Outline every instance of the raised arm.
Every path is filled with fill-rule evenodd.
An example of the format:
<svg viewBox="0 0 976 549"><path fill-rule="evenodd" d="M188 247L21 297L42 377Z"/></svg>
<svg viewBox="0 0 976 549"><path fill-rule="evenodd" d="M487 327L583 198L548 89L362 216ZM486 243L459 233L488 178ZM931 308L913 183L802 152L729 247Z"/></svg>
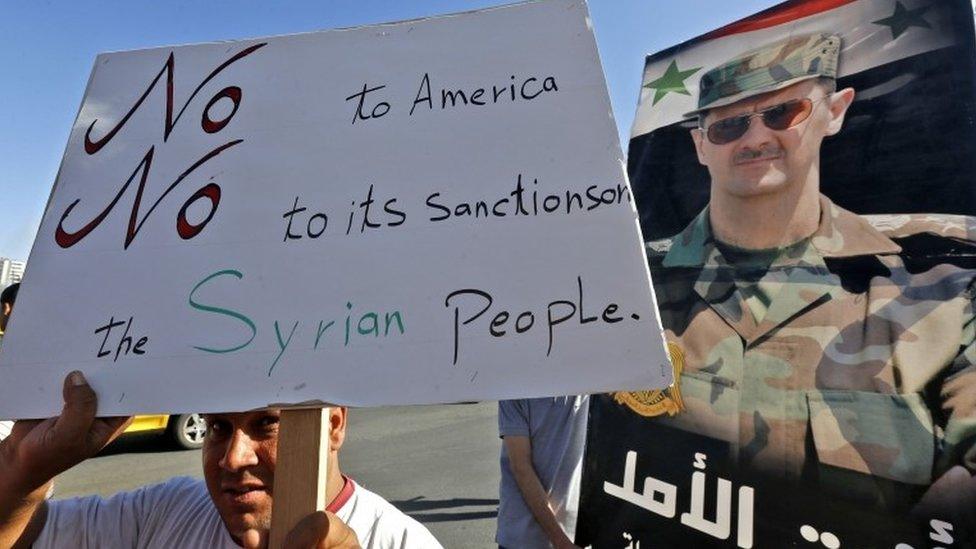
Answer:
<svg viewBox="0 0 976 549"><path fill-rule="evenodd" d="M16 422L11 435L0 443L0 548L15 547L30 547L41 532L46 519L45 493L55 476L94 455L120 434L125 428L131 418L97 418L97 396L80 372L73 372L66 377L63 388L64 406L60 416L43 420Z"/></svg>

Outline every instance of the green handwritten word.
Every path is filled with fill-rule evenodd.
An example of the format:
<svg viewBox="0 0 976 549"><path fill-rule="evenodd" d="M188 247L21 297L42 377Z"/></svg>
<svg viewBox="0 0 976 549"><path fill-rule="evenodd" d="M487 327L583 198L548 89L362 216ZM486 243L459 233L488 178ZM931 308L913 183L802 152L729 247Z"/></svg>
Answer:
<svg viewBox="0 0 976 549"><path fill-rule="evenodd" d="M344 329L341 335L331 328L336 325L336 320L318 320L316 325L297 320L289 325L276 320L272 322L277 352L268 369L268 376L271 376L278 363L298 333L300 341L307 332L311 350L318 350L321 344L326 345L330 334L336 333L336 338L342 337L342 347L348 346L353 338L386 337L400 335L405 333L403 314L397 310L381 313L370 311L362 313L353 311L353 305L351 301L345 303L346 312L343 323ZM245 276L239 270L227 269L208 275L192 288L188 297L188 303L191 308L241 323L250 333L245 342L221 347L196 345L192 348L208 353L230 353L245 349L254 341L258 334L257 325L250 317L225 305L202 304L197 296L198 291L213 281L223 277L231 277L241 281ZM300 330L304 325L314 329Z"/></svg>

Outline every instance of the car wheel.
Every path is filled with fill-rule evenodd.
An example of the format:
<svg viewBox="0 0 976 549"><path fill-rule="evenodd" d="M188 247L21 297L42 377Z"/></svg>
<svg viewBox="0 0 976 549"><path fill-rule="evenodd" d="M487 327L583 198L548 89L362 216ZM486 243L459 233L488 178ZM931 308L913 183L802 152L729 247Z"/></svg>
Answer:
<svg viewBox="0 0 976 549"><path fill-rule="evenodd" d="M168 429L168 434L173 441L179 446L186 449L197 449L202 447L206 430L206 426L205 421L200 414L186 414L171 417Z"/></svg>

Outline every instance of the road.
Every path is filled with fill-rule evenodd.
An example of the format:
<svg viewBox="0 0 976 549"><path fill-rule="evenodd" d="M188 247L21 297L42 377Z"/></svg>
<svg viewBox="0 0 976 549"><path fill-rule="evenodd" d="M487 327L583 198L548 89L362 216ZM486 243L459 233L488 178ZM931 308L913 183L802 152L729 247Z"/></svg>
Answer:
<svg viewBox="0 0 976 549"><path fill-rule="evenodd" d="M382 495L403 511L427 526L446 548L492 548L498 499L498 455L501 443L497 436L496 403L488 403L350 410L346 442L340 454L340 464L344 472L368 488ZM98 456L61 475L56 481L55 498L93 494L108 495L179 475L202 478L200 451L172 450L156 437L135 436L115 443Z"/></svg>

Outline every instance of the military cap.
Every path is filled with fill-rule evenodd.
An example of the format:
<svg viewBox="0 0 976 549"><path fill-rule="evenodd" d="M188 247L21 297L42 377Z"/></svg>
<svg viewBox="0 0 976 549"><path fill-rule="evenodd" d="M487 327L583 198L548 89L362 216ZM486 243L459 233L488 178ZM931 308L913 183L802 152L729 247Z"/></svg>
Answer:
<svg viewBox="0 0 976 549"><path fill-rule="evenodd" d="M728 105L753 96L778 90L805 80L820 77L836 78L841 41L840 36L824 33L817 33L791 37L742 54L710 70L701 77L697 109L686 114L686 118L696 116L709 109Z"/></svg>

